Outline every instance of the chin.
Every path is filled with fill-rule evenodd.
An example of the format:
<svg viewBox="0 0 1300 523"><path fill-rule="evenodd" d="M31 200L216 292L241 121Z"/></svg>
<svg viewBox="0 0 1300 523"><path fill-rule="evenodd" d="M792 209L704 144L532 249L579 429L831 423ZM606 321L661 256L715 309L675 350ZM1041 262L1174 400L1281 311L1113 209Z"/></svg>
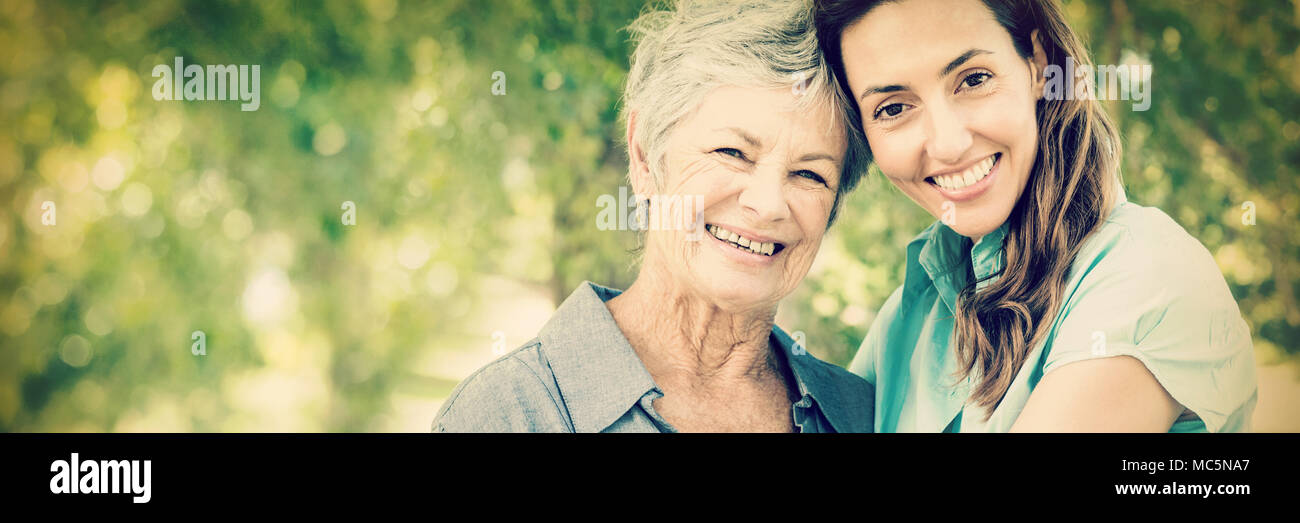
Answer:
<svg viewBox="0 0 1300 523"><path fill-rule="evenodd" d="M958 219L956 225L948 224L944 224L950 229L960 235L974 240L982 237L996 230L1004 222L1000 221L995 222L992 220L981 220L975 223L968 221L964 222ZM935 217L941 220L943 218Z"/></svg>
<svg viewBox="0 0 1300 523"><path fill-rule="evenodd" d="M756 282L750 277L743 278L738 277L730 278L724 276L710 279L706 282L701 282L700 290L704 293L704 298L726 312L741 312L758 308L767 305L773 293L767 285Z"/></svg>
<svg viewBox="0 0 1300 523"><path fill-rule="evenodd" d="M974 240L977 238L981 238L997 229L997 226L987 227L957 227L949 226L952 230L960 235Z"/></svg>
<svg viewBox="0 0 1300 523"><path fill-rule="evenodd" d="M1012 206L1009 205L997 212L977 210L958 210L955 219L956 224L946 224L951 229L960 235L973 239L980 238L994 231L1006 222L1012 211ZM942 222L943 213L933 215ZM975 218L971 218L967 215L975 215Z"/></svg>

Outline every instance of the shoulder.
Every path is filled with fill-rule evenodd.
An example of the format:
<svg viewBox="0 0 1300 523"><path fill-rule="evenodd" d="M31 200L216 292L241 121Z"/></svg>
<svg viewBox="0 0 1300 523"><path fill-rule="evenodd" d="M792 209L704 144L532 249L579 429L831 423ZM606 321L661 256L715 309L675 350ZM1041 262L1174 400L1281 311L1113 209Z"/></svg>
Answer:
<svg viewBox="0 0 1300 523"><path fill-rule="evenodd" d="M1106 259L1121 262L1111 265L1165 280L1194 275L1216 280L1223 280L1212 255L1205 246L1168 215L1159 209L1126 202L1113 211L1094 235L1087 240L1080 252L1079 261Z"/></svg>
<svg viewBox="0 0 1300 523"><path fill-rule="evenodd" d="M861 377L837 365L819 359L809 354L800 357L808 358L807 365L830 387L843 394L855 396L870 394L874 387Z"/></svg>
<svg viewBox="0 0 1300 523"><path fill-rule="evenodd" d="M1062 320L1082 320L1098 326L1120 321L1133 324L1133 342L1141 342L1144 335L1163 325L1166 333L1173 334L1171 327L1187 332L1200 332L1207 328L1216 329L1216 336L1205 340L1213 344L1239 346L1243 338L1248 346L1249 335L1235 300L1212 254L1196 239L1159 209L1126 203L1115 210L1099 230L1087 240L1075 260L1062 312ZM1232 333L1231 340L1223 338Z"/></svg>
<svg viewBox="0 0 1300 523"><path fill-rule="evenodd" d="M879 354L885 347L888 330L898 315L905 286L899 286L882 304L849 366L849 372L866 380L870 383L874 384L876 380L875 363Z"/></svg>
<svg viewBox="0 0 1300 523"><path fill-rule="evenodd" d="M433 421L432 430L436 432L535 432L566 431L567 427L554 378L541 351L541 342L535 339L472 373L454 388Z"/></svg>
<svg viewBox="0 0 1300 523"><path fill-rule="evenodd" d="M901 304L904 290L904 286L899 285L882 304L878 311L870 329L874 329L887 324L898 314Z"/></svg>
<svg viewBox="0 0 1300 523"><path fill-rule="evenodd" d="M1067 297L1067 307L1073 301L1098 296L1119 301L1112 306L1143 308L1158 311L1170 306L1218 316L1237 317L1240 313L1226 281L1213 256L1205 246L1165 213L1155 208L1126 203L1117 208L1096 232L1085 241L1074 262Z"/></svg>
<svg viewBox="0 0 1300 523"><path fill-rule="evenodd" d="M1043 369L1044 374L1078 361L1129 355L1142 363L1173 398L1199 415L1211 431L1237 430L1248 421L1257 388L1250 331L1211 252L1170 217L1158 209L1126 203L1116 209L1097 232L1085 242L1074 263L1059 314L1054 321L1052 340L1044 352Z"/></svg>

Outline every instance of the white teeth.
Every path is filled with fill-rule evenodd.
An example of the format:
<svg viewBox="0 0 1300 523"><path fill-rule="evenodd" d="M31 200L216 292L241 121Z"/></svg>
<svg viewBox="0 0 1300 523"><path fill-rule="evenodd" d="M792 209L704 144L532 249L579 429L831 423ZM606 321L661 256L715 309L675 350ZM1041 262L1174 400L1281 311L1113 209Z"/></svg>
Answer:
<svg viewBox="0 0 1300 523"><path fill-rule="evenodd" d="M973 185L988 175L991 169L996 162L996 155L989 157L960 173L942 176L933 177L932 179L936 185L949 190L958 190Z"/></svg>
<svg viewBox="0 0 1300 523"><path fill-rule="evenodd" d="M757 254L772 255L775 250L775 242L761 242L753 241L738 234L727 230L715 225L712 225L705 228L715 237L731 244L736 248Z"/></svg>

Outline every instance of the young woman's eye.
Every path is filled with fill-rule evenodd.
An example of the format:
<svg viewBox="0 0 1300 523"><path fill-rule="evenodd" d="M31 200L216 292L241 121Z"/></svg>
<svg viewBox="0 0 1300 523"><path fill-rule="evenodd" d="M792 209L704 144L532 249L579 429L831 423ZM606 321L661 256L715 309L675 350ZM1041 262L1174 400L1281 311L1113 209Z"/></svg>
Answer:
<svg viewBox="0 0 1300 523"><path fill-rule="evenodd" d="M993 75L983 72L976 72L978 73L973 73L963 78L961 86L971 88L978 87L984 84Z"/></svg>
<svg viewBox="0 0 1300 523"><path fill-rule="evenodd" d="M807 170L801 170L796 172L793 174L815 181L824 185L827 185L825 179L821 176L815 172Z"/></svg>
<svg viewBox="0 0 1300 523"><path fill-rule="evenodd" d="M882 117L891 118L898 116L905 109L905 105L900 103L890 103L892 104L885 105L881 107L874 113L873 118L878 119Z"/></svg>

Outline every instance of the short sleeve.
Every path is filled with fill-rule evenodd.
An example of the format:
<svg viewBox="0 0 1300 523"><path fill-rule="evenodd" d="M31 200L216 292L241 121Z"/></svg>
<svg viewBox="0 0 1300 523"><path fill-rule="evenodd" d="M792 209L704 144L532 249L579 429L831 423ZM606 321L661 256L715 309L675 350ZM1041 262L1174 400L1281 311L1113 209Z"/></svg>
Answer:
<svg viewBox="0 0 1300 523"><path fill-rule="evenodd" d="M535 432L570 432L569 426L555 399L532 369L518 359L516 352L473 373L456 387L442 406L432 423L432 432L471 432L512 433Z"/></svg>
<svg viewBox="0 0 1300 523"><path fill-rule="evenodd" d="M893 318L896 314L904 287L899 286L891 295L881 307L858 350L847 369L852 373L861 377L874 387L877 381L876 364L879 355L884 349L885 335Z"/></svg>
<svg viewBox="0 0 1300 523"><path fill-rule="evenodd" d="M1175 229L1148 235L1144 229L1136 234L1123 227L1082 250L1076 260L1064 303L1043 366L1044 375L1069 363L1089 359L1128 355L1140 360L1176 401L1196 414L1210 432L1247 432L1257 397L1254 355L1249 330L1211 254L1199 243L1161 213L1157 216Z"/></svg>

